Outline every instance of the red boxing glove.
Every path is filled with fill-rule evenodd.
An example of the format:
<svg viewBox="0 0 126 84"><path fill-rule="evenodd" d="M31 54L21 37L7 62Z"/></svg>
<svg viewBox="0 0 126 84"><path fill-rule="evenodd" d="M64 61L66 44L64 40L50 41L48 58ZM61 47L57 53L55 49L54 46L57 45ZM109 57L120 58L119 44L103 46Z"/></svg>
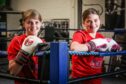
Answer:
<svg viewBox="0 0 126 84"><path fill-rule="evenodd" d="M89 51L106 51L108 48L108 43L107 39L101 38L96 38L98 39L94 39L90 41L87 43L86 44L88 48Z"/></svg>

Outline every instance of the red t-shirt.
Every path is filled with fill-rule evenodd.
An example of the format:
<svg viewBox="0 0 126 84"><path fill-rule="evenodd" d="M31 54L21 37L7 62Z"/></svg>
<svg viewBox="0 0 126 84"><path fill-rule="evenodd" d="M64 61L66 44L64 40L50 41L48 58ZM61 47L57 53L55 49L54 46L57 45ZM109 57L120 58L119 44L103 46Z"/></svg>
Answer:
<svg viewBox="0 0 126 84"><path fill-rule="evenodd" d="M19 72L18 76L23 77L37 79L38 77L38 57L36 56L32 56L32 57L29 63L25 65L24 66L20 73ZM10 43L7 50L8 52L8 60L13 60L14 59L21 48L21 46L23 42L26 37L26 35L24 34L20 36L15 36ZM31 84L27 82L16 81L15 79L15 84ZM43 40L42 40L43 42L45 41Z"/></svg>
<svg viewBox="0 0 126 84"><path fill-rule="evenodd" d="M92 55L84 56L79 56L73 55L72 58L72 74L71 74L73 78L75 78L87 76L100 73L102 72L102 67L103 57L97 57ZM80 30L74 33L72 41L76 41L82 44L86 43L87 42L88 42L93 39L89 34L89 33L83 30ZM104 36L99 33L96 33L96 38L104 38Z"/></svg>

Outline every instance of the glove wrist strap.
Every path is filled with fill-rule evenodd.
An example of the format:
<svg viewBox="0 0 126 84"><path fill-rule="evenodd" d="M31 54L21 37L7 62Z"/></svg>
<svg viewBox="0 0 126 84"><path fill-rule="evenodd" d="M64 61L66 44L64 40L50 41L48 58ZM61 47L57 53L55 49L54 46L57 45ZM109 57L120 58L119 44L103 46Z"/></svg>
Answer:
<svg viewBox="0 0 126 84"><path fill-rule="evenodd" d="M88 51L95 51L96 47L95 43L91 41L87 43Z"/></svg>
<svg viewBox="0 0 126 84"><path fill-rule="evenodd" d="M15 59L15 60L18 64L22 65L26 63L28 63L28 62L30 58L30 54L24 51L25 50L20 50L17 55Z"/></svg>

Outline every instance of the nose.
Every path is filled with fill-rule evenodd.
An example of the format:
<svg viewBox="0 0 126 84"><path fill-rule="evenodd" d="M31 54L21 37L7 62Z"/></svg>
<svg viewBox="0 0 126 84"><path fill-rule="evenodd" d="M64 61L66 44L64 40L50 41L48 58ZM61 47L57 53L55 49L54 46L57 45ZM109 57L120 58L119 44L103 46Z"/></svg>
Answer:
<svg viewBox="0 0 126 84"><path fill-rule="evenodd" d="M33 23L31 24L34 29L36 26L35 22L31 22Z"/></svg>
<svg viewBox="0 0 126 84"><path fill-rule="evenodd" d="M90 27L96 26L95 25L95 24L92 20L90 23Z"/></svg>

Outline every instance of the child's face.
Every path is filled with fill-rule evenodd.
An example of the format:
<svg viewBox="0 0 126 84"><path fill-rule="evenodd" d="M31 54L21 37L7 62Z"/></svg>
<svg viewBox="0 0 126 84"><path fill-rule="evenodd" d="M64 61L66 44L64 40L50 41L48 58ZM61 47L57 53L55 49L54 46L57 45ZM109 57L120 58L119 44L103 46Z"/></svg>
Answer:
<svg viewBox="0 0 126 84"><path fill-rule="evenodd" d="M98 15L96 14L90 14L85 20L83 23L84 26L89 33L93 33L97 32L100 26L100 19Z"/></svg>
<svg viewBox="0 0 126 84"><path fill-rule="evenodd" d="M34 19L28 18L24 21L23 26L25 28L27 36L28 35L36 35L37 36L39 31L40 31L41 26L41 22L37 19Z"/></svg>

